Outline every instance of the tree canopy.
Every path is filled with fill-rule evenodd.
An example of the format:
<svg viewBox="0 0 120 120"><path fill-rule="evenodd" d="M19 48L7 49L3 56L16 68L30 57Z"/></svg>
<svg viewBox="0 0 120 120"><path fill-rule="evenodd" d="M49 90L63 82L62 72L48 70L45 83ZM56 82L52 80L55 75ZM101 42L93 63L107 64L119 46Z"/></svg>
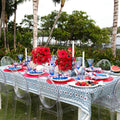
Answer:
<svg viewBox="0 0 120 120"><path fill-rule="evenodd" d="M59 18L52 35L56 40L61 41L75 40L79 40L83 43L85 43L89 41L90 40L92 41L94 45L99 44L110 42L109 41L108 31L106 29L102 29L99 27L95 25L95 21L89 18L89 16L85 13L87 12L79 11L73 11L72 14L67 14L66 12L62 12ZM41 25L43 29L49 32L49 31L52 27L52 25L55 19L56 15L58 11L54 11L50 13L52 14L48 14L48 16L45 16L41 17L42 24Z"/></svg>

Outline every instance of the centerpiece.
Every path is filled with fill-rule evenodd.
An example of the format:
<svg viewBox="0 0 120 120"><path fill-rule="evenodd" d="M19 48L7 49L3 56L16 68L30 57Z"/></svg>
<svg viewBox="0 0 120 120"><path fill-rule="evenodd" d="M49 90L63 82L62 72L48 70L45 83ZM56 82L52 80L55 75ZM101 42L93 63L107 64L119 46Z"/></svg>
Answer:
<svg viewBox="0 0 120 120"><path fill-rule="evenodd" d="M32 51L33 63L40 65L44 63L49 62L50 57L51 59L50 49L47 47L38 47L40 46L37 47L34 49Z"/></svg>
<svg viewBox="0 0 120 120"><path fill-rule="evenodd" d="M58 48L57 53L57 58L55 62L55 65L57 65L59 70L61 71L65 71L72 70L72 48L68 48L68 50L63 50L65 49L59 50Z"/></svg>

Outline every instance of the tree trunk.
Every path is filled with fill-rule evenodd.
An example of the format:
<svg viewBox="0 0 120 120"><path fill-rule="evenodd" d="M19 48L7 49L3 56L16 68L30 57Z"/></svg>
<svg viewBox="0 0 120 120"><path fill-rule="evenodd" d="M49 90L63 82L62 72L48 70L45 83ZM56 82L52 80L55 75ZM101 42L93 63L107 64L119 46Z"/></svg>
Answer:
<svg viewBox="0 0 120 120"><path fill-rule="evenodd" d="M114 57L116 57L116 36L117 32L118 18L118 0L114 0L114 10L113 23L113 29L112 36L111 47L113 54Z"/></svg>
<svg viewBox="0 0 120 120"><path fill-rule="evenodd" d="M37 25L37 18L38 6L39 0L33 0L33 48L36 48L37 46L37 30L38 32Z"/></svg>
<svg viewBox="0 0 120 120"><path fill-rule="evenodd" d="M16 12L17 8L16 4L15 5L14 18L14 48L16 51ZM15 3L16 3L16 0L15 1Z"/></svg>
<svg viewBox="0 0 120 120"><path fill-rule="evenodd" d="M61 13L62 9L64 6L66 0L61 0L61 7L55 21L52 28L49 36L46 44L45 45L46 47L48 43L49 45L50 39L52 34L56 24Z"/></svg>
<svg viewBox="0 0 120 120"><path fill-rule="evenodd" d="M1 16L3 25L4 38L4 46L6 49L6 36L5 23L5 6L6 0L2 0L2 18ZM2 24L1 25L2 27Z"/></svg>
<svg viewBox="0 0 120 120"><path fill-rule="evenodd" d="M46 46L50 43L50 39L54 29L60 15L63 7L61 7L55 21L54 22L54 23L49 36L46 44L44 45Z"/></svg>
<svg viewBox="0 0 120 120"><path fill-rule="evenodd" d="M2 12L1 14L0 25L0 38L1 40L1 36L2 26Z"/></svg>
<svg viewBox="0 0 120 120"><path fill-rule="evenodd" d="M5 18L6 30L7 34L8 34L8 21L7 16L6 14ZM8 35L7 35L6 40L6 46L8 50L10 50L9 46L9 42Z"/></svg>

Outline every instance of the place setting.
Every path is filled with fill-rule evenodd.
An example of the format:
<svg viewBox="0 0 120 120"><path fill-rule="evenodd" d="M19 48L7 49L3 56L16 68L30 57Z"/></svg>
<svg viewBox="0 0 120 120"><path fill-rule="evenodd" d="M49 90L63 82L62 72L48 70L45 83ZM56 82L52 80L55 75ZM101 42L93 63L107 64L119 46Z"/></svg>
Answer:
<svg viewBox="0 0 120 120"><path fill-rule="evenodd" d="M29 68L25 74L23 76L31 78L34 78L45 77L49 75L47 72L46 73L44 69L40 69L34 68L35 69L30 68L32 69Z"/></svg>
<svg viewBox="0 0 120 120"><path fill-rule="evenodd" d="M86 67L85 70L87 72L92 72L103 73L105 71L103 70L99 67L97 67L93 66L94 59L87 59L87 62L89 66L90 67Z"/></svg>
<svg viewBox="0 0 120 120"><path fill-rule="evenodd" d="M69 76L71 76L71 70L66 71L62 72L63 71L58 71L54 68L50 68L49 71L49 75L47 80L46 81L51 84L52 84L51 81L52 80L55 84L59 84L63 85L73 81L75 81L75 79Z"/></svg>

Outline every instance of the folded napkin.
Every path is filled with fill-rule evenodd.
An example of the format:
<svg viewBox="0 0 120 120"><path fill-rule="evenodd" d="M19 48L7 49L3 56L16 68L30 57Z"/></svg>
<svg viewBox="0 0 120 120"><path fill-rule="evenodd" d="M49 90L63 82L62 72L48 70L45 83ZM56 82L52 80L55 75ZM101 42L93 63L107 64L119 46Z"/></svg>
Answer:
<svg viewBox="0 0 120 120"><path fill-rule="evenodd" d="M63 82L59 81L61 82L55 81L53 82L56 84L62 84L60 85L66 84L70 82L77 81L75 79L71 78L67 81L61 81ZM53 83L49 80L51 79L47 79L46 81L51 84Z"/></svg>
<svg viewBox="0 0 120 120"><path fill-rule="evenodd" d="M95 72L99 72L103 70L99 67L88 67L90 68L85 68L86 71L93 72L94 71Z"/></svg>
<svg viewBox="0 0 120 120"><path fill-rule="evenodd" d="M49 75L48 73L44 73L40 75L32 75L25 73L23 76L31 78L36 78L41 77L45 77Z"/></svg>
<svg viewBox="0 0 120 120"><path fill-rule="evenodd" d="M39 71L40 70L44 69L44 66L42 65L38 65L34 68Z"/></svg>

